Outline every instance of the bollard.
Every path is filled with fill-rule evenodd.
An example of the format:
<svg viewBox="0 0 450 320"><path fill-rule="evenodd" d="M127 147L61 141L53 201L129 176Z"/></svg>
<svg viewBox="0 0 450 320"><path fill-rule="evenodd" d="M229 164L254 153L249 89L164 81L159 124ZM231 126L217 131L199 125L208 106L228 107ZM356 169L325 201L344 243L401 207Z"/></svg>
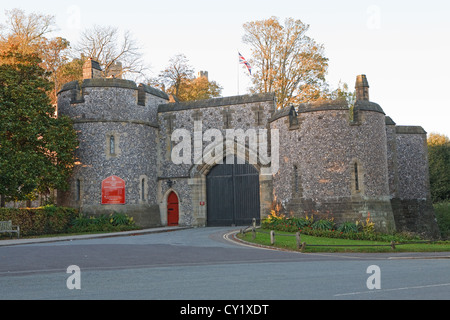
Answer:
<svg viewBox="0 0 450 320"><path fill-rule="evenodd" d="M270 239L271 245L274 245L275 241L275 234L273 230L271 230L270 233Z"/></svg>
<svg viewBox="0 0 450 320"><path fill-rule="evenodd" d="M300 249L301 247L301 241L300 232L296 232L296 239L297 245L297 249Z"/></svg>
<svg viewBox="0 0 450 320"><path fill-rule="evenodd" d="M255 227L252 227L252 239L254 240L256 237L256 232Z"/></svg>

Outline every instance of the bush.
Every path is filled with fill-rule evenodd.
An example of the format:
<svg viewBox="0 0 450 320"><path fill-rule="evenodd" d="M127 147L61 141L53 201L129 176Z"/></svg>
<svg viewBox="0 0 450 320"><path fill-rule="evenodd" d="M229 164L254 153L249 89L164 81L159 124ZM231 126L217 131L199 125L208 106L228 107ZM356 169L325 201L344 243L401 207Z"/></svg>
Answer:
<svg viewBox="0 0 450 320"><path fill-rule="evenodd" d="M441 236L443 238L450 238L450 201L446 201L438 203L437 203L433 205L435 212L437 223L440 230Z"/></svg>
<svg viewBox="0 0 450 320"><path fill-rule="evenodd" d="M264 228L282 231L295 232L311 225L312 221L305 218L299 218L295 217L287 218L283 215L277 215L273 209L270 215L262 221L262 227Z"/></svg>
<svg viewBox="0 0 450 320"><path fill-rule="evenodd" d="M348 221L347 221L343 223L337 228L337 231L345 233L357 233L359 230L358 226L356 223Z"/></svg>
<svg viewBox="0 0 450 320"><path fill-rule="evenodd" d="M11 220L13 225L20 225L20 236L33 236L57 234L72 233L95 232L103 232L122 231L136 229L133 219L122 213L116 213L91 217L81 214L75 209L63 207L59 207L52 205L42 207L21 209L13 208L0 208L0 221L6 221Z"/></svg>
<svg viewBox="0 0 450 320"><path fill-rule="evenodd" d="M114 213L109 215L90 216L90 217L80 214L75 218L69 231L73 233L90 232L97 232L120 231L136 229L136 227L132 217L128 217L126 214L120 213Z"/></svg>
<svg viewBox="0 0 450 320"><path fill-rule="evenodd" d="M311 227L315 230L334 230L335 226L334 222L332 220L326 219L321 219L312 223Z"/></svg>
<svg viewBox="0 0 450 320"><path fill-rule="evenodd" d="M68 231L74 218L76 217L77 213L76 209L61 207L57 207L52 205L36 208L25 208L21 209L13 208L0 208L0 221L6 221L11 220L13 225L19 225L21 235L26 236L64 233Z"/></svg>

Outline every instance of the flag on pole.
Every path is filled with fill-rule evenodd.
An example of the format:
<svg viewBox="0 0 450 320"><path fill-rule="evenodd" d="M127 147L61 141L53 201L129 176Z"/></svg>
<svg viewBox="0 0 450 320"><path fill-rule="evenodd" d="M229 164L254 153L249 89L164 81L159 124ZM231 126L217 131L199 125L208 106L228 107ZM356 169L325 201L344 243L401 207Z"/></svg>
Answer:
<svg viewBox="0 0 450 320"><path fill-rule="evenodd" d="M239 63L244 64L245 64L251 76L251 67L250 65L242 55L238 52L239 56Z"/></svg>

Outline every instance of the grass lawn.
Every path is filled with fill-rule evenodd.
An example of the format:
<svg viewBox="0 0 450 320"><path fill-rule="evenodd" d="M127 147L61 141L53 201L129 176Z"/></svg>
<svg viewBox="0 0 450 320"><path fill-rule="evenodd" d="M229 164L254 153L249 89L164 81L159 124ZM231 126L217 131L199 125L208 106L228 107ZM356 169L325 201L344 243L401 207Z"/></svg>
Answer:
<svg viewBox="0 0 450 320"><path fill-rule="evenodd" d="M394 250L389 242L385 242L361 240L353 240L333 238L317 237L306 235L301 235L301 242L305 242L306 246L304 252L435 252L450 251L450 241L440 241L428 243L395 244ZM295 233L291 233L279 231L275 231L275 242L273 246L285 249L298 251ZM252 232L248 232L244 235L238 234L237 237L248 242L267 246L271 246L269 234L270 230L258 229L254 241L252 238Z"/></svg>

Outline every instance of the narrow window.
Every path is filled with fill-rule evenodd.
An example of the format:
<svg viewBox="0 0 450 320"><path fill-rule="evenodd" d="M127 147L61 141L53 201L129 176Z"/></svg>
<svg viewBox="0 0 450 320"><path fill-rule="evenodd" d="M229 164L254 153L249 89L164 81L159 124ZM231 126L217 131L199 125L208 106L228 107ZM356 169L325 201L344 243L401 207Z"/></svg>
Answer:
<svg viewBox="0 0 450 320"><path fill-rule="evenodd" d="M112 135L111 134L109 141L110 139L109 143L110 141L110 153L111 155L115 154L115 137Z"/></svg>
<svg viewBox="0 0 450 320"><path fill-rule="evenodd" d="M145 201L145 178L142 178L141 183L141 200L144 201Z"/></svg>
<svg viewBox="0 0 450 320"><path fill-rule="evenodd" d="M294 189L296 194L298 194L299 190L299 184L298 169L296 165L295 164L293 168L294 170Z"/></svg>
<svg viewBox="0 0 450 320"><path fill-rule="evenodd" d="M355 161L354 166L354 172L355 186L355 190L358 191L359 191L359 187L358 170L358 165Z"/></svg>
<svg viewBox="0 0 450 320"><path fill-rule="evenodd" d="M81 197L81 183L80 179L77 179L76 182L76 201L80 201Z"/></svg>

